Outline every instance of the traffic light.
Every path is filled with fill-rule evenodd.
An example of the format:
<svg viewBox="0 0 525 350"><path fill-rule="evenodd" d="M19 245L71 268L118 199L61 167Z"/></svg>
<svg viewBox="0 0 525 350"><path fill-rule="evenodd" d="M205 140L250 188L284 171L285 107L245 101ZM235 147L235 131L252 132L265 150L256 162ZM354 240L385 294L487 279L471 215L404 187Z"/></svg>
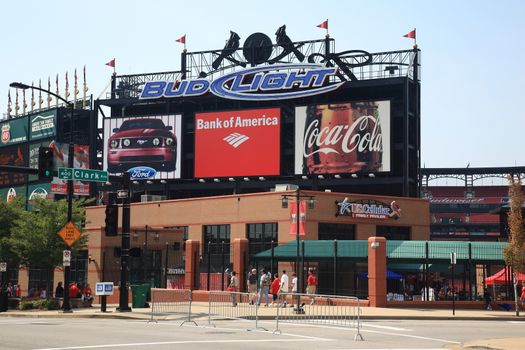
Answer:
<svg viewBox="0 0 525 350"><path fill-rule="evenodd" d="M38 155L38 180L46 180L50 181L53 177L53 168L54 166L53 161L54 153L52 148L48 147L40 147Z"/></svg>
<svg viewBox="0 0 525 350"><path fill-rule="evenodd" d="M109 204L106 206L105 213L105 235L108 236L117 236L118 232L118 205L114 204Z"/></svg>

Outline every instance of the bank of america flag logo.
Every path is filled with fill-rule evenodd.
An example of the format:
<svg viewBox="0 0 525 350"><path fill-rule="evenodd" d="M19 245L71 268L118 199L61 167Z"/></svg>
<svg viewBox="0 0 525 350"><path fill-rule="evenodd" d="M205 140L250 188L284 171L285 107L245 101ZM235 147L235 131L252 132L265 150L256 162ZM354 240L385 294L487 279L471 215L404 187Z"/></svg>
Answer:
<svg viewBox="0 0 525 350"><path fill-rule="evenodd" d="M249 137L245 135L237 133L233 133L222 139L225 141L233 147L236 148L249 139Z"/></svg>

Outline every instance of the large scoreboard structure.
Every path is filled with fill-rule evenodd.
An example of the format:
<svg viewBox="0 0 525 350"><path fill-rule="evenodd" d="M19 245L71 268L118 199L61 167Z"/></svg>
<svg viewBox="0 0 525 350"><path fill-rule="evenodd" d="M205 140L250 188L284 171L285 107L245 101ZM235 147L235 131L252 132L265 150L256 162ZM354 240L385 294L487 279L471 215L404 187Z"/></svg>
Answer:
<svg viewBox="0 0 525 350"><path fill-rule="evenodd" d="M286 27L282 26L276 32L274 41L264 33L253 33L244 40L233 31L222 49L197 52L182 52L178 71L113 76L111 90L106 97L95 101L95 108L103 119L103 129L99 131L98 161L100 167L114 174L129 172L137 193L163 194L170 198L178 198L268 191L280 184L291 184L305 189L415 197L419 195L418 181L420 165L420 52L416 45L412 50L372 53L361 50L336 50L334 38L295 42L286 35Z"/></svg>

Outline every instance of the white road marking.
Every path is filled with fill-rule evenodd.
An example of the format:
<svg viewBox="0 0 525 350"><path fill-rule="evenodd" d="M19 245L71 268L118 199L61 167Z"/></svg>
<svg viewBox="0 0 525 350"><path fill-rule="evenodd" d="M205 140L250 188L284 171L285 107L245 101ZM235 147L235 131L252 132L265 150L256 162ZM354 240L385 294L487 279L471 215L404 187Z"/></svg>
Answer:
<svg viewBox="0 0 525 350"><path fill-rule="evenodd" d="M384 326L372 324L364 323L362 323L362 327L369 327L383 329L397 331L412 331L414 330L404 328L389 326Z"/></svg>
<svg viewBox="0 0 525 350"><path fill-rule="evenodd" d="M517 324L524 324L524 321L507 321L508 323Z"/></svg>
<svg viewBox="0 0 525 350"><path fill-rule="evenodd" d="M386 332L377 331L369 330L362 330L364 329L360 330L363 332L380 334L396 336L403 337L419 339L435 341L448 343L455 344L461 344L461 342L448 340L444 339L427 337L414 335L402 334Z"/></svg>
<svg viewBox="0 0 525 350"><path fill-rule="evenodd" d="M317 341L319 339L271 339L249 340L236 340L232 339L230 340L200 340L178 341L156 342L131 343L111 344L94 345L82 346L77 346L54 348L46 348L34 349L37 350L61 350L84 349L111 348L124 347L146 346L155 345L187 344L200 344L233 343L260 343L283 342Z"/></svg>
<svg viewBox="0 0 525 350"><path fill-rule="evenodd" d="M438 350L443 350L443 348L373 348L373 350ZM369 348L365 349L360 349L351 348L347 349L332 349L335 350L372 350L372 349ZM322 349L325 350L332 350L330 349Z"/></svg>

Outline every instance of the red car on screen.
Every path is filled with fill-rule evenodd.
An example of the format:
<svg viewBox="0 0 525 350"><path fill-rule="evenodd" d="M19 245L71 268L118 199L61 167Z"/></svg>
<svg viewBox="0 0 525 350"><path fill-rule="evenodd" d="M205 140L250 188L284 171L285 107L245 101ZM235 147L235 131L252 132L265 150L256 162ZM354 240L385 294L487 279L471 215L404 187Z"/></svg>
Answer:
<svg viewBox="0 0 525 350"><path fill-rule="evenodd" d="M108 146L108 171L113 173L126 171L137 166L147 166L153 168L158 171L174 171L176 167L177 153L177 140L172 131L172 126L166 126L161 119L149 119L138 118L125 120L120 127L112 129L114 134L109 137Z"/></svg>

